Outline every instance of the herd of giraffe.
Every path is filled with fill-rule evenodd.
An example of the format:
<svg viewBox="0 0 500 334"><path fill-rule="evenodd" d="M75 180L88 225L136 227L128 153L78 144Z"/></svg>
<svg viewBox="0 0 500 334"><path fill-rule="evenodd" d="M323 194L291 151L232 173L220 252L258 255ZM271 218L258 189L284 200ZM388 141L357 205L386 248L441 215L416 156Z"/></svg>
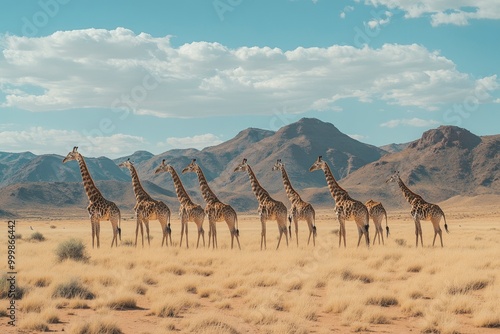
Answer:
<svg viewBox="0 0 500 334"><path fill-rule="evenodd" d="M185 189L179 176L173 167L163 160L154 173L167 172L171 174L178 199L180 204L179 213L181 224L181 232L180 247L185 233L186 248L189 248L187 222L195 222L198 232L197 249L201 238L205 247L205 235L203 224L206 215L209 221L208 246L217 247L216 222L226 221L231 235L231 248L233 248L235 237L240 250L238 222L236 211L229 205L221 202L210 188L201 168L194 159L183 169L182 173L197 173L202 196L206 204L205 209L193 202ZM261 250L266 248L266 220L276 220L279 231L277 250L284 234L288 246L289 235L292 236L292 222L294 223L296 240L298 247L298 221L305 220L309 230L308 246L312 237L314 246L316 239L315 211L310 203L304 201L292 186L289 177L280 158L271 170L281 172L285 191L291 204L289 211L283 203L272 198L262 186L245 158L233 171L247 171L253 192L259 204L258 211L262 227L261 236ZM384 243L384 234L382 223L384 216L386 223L386 232L388 237L387 214L381 203L370 200L364 204L352 198L336 181L326 161L320 155L310 168L310 172L318 170L323 170L331 194L335 202L335 212L340 225L339 236L339 248L343 244L346 248L346 238L345 221L355 221L359 236L357 246L364 235L367 247L370 245L369 230L369 218L373 220L375 227L374 244L378 236L378 241ZM63 163L73 160L78 162L82 177L84 189L90 202L87 208L90 217L92 230L92 248L96 242L99 249L100 221L110 220L113 230L113 237L111 247L118 245L118 239L121 239L121 217L119 208L115 203L104 198L91 177L83 156L78 151L77 146L64 158ZM129 170L136 199L134 209L136 216L135 245L137 246L138 232L141 231L142 246L144 246L144 227L146 231L146 236L149 246L150 242L149 220L158 220L162 230L162 245L172 245L170 217L171 213L167 205L161 201L153 199L143 188L133 163L129 159L118 166ZM439 223L443 216L445 230L448 231L445 215L439 206L425 201L406 186L401 179L397 171L385 182L396 182L411 206L410 213L415 223L416 247L420 236L421 247L423 247L422 231L420 221L431 220L434 229L433 247L438 234L443 248L442 233ZM287 220L290 224L287 232Z"/></svg>

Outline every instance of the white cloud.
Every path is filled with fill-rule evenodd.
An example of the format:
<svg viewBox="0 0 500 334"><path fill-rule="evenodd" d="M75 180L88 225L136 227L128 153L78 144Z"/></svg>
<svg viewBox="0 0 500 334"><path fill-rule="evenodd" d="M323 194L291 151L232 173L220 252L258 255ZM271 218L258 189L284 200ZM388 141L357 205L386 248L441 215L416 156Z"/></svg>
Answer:
<svg viewBox="0 0 500 334"><path fill-rule="evenodd" d="M361 141L367 138L366 136L357 134L348 134L348 136L356 140Z"/></svg>
<svg viewBox="0 0 500 334"><path fill-rule="evenodd" d="M400 106L412 106L432 110L463 101L463 96L472 95L478 82L497 81L495 76L476 79L465 73L459 72L452 61L419 45L386 44L379 48L334 45L326 48L315 47L307 48L300 47L289 51L266 47L243 47L232 49L218 43L194 42L173 48L168 37L157 38L144 33L138 34L123 28L112 30L92 29L57 32L47 37L31 38L8 35L1 39L3 51L0 55L0 90L6 95L0 106L19 108L36 112L82 108L123 108L139 114L161 117L199 117L208 115L261 114L271 115L276 108L286 107L289 112L295 114L319 108L323 110L338 110L337 100L352 98L365 102L380 100Z"/></svg>
<svg viewBox="0 0 500 334"><path fill-rule="evenodd" d="M402 126L423 127L427 127L434 126L439 124L439 122L434 120L426 120L418 118L413 118L411 119L401 119L391 120L387 122L380 124L381 127L396 128L394 127Z"/></svg>
<svg viewBox="0 0 500 334"><path fill-rule="evenodd" d="M202 149L209 146L213 146L222 143L222 140L217 136L213 134L207 133L208 134L197 135L190 137L173 137L167 138L165 142L160 143L156 146L168 149L175 148L191 148Z"/></svg>
<svg viewBox="0 0 500 334"><path fill-rule="evenodd" d="M390 9L399 9L405 12L405 17L410 18L415 18L430 15L432 25L436 26L444 24L465 25L469 24L469 21L473 19L500 19L500 7L497 0L442 0L438 1L434 0L418 0L414 1L408 0L365 0L365 3L374 6L384 6Z"/></svg>
<svg viewBox="0 0 500 334"><path fill-rule="evenodd" d="M53 129L46 129L42 127L33 127L27 130L17 131L4 131L0 132L0 147L8 147L12 151L24 151L28 148L28 150L36 154L47 154L56 152L64 156L74 146L79 146L81 152L86 156L99 156L106 152L106 156L113 158L119 157L144 148L146 144L145 139L141 137L122 134L114 134L110 136L101 136L93 137L77 131L73 131Z"/></svg>

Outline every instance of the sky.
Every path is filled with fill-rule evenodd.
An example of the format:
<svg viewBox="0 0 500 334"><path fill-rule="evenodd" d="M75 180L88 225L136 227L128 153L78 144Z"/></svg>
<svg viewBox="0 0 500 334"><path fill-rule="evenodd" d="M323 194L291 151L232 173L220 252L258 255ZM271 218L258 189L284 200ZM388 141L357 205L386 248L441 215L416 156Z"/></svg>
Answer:
<svg viewBox="0 0 500 334"><path fill-rule="evenodd" d="M500 62L500 5L497 0L195 0L118 1L41 0L36 1L2 1L0 7L0 151L66 154L75 145L84 156L107 156L115 159L142 149L158 154L171 149L192 147L200 149L231 139L240 131L250 127L274 130L305 117L314 117L333 124L341 131L362 142L378 146L415 140L425 131L443 125L457 125L479 135L500 134Z"/></svg>

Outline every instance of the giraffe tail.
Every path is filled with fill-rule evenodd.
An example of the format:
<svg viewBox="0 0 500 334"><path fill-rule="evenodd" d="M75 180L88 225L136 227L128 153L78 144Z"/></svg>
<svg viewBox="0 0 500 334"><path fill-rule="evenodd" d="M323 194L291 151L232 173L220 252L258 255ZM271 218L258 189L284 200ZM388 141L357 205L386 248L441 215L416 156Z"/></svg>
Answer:
<svg viewBox="0 0 500 334"><path fill-rule="evenodd" d="M386 227L387 238L388 237L389 237L390 232L387 221L387 213L385 213Z"/></svg>
<svg viewBox="0 0 500 334"><path fill-rule="evenodd" d="M443 211L443 216L445 224L444 225L446 232L449 233L448 227L444 213Z"/></svg>
<svg viewBox="0 0 500 334"><path fill-rule="evenodd" d="M121 212L119 212L118 219L118 226L117 230L120 242L121 240Z"/></svg>
<svg viewBox="0 0 500 334"><path fill-rule="evenodd" d="M288 226L289 233L289 237L291 240L292 236L292 218L291 213L289 216L288 214L289 228Z"/></svg>
<svg viewBox="0 0 500 334"><path fill-rule="evenodd" d="M235 224L236 228L235 231L235 235L239 237L239 234L238 221L237 217L235 217Z"/></svg>

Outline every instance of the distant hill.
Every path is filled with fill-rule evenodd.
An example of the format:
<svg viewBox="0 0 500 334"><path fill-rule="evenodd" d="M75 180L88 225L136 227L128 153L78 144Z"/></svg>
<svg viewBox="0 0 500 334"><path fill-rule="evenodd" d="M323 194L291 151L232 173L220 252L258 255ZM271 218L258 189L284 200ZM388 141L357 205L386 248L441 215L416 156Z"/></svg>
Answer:
<svg viewBox="0 0 500 334"><path fill-rule="evenodd" d="M386 145L379 147L383 150L389 153L396 153L401 151L405 149L409 144L410 143L401 143L399 144L394 143Z"/></svg>
<svg viewBox="0 0 500 334"><path fill-rule="evenodd" d="M465 129L453 126L440 126L439 128L426 131L419 140L412 142L402 151L384 156L379 160L366 165L342 180L342 185L362 198L374 197L395 204L404 202L401 192L394 184L388 185L384 183L394 170L399 170L403 181L414 191L430 202L439 202L458 195L469 196L484 194L500 194L500 135L479 137Z"/></svg>
<svg viewBox="0 0 500 334"><path fill-rule="evenodd" d="M309 168L318 155L322 155L329 164L338 181L353 197L364 201L370 198L383 201L387 207L401 206L404 201L398 188L384 183L393 170L400 170L403 180L415 191L429 201L436 202L455 196L471 196L489 194L500 194L500 135L479 137L464 129L452 126L444 126L424 132L420 139L407 144L395 144L390 147L380 148L362 143L344 134L333 125L316 119L304 118L275 131L251 128L241 131L233 138L221 144L203 149L175 149L157 155L144 151L138 151L128 156L116 159L85 157L90 172L105 197L117 203L124 211L131 214L135 201L128 170L119 168L117 164L130 158L134 163L144 186L154 198L162 199L175 211L178 204L170 174L153 174L163 158L176 169L192 199L204 206L196 174L181 174L181 170L195 157L202 168L211 187L221 200L232 205L239 211L256 211L257 204L247 175L233 172L237 164L245 157L263 186L276 198L289 205L284 191L280 173L271 170L277 158L284 162L293 185L305 200L311 201L316 206L333 206L333 201L326 186L324 174L320 172L309 173ZM53 155L35 155L29 152L21 153L0 153L0 215L6 217L21 213L78 212L84 217L87 199L82 187L80 171L76 162L62 163L63 156Z"/></svg>

